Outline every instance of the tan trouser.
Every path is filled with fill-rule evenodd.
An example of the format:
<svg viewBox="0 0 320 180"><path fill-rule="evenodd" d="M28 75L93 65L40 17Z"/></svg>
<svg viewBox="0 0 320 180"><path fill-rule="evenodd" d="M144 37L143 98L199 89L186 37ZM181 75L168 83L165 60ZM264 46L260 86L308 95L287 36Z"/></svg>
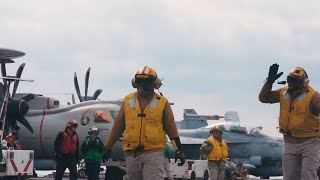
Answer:
<svg viewBox="0 0 320 180"><path fill-rule="evenodd" d="M164 178L164 152L150 152L152 153L142 154L134 159L134 156L127 156L125 157L126 161L126 165L127 177L128 180L163 180Z"/></svg>
<svg viewBox="0 0 320 180"><path fill-rule="evenodd" d="M301 143L284 143L284 150L282 163L283 171L283 180L318 180L317 171L320 165L320 138L313 138L315 139L310 139L305 142Z"/></svg>
<svg viewBox="0 0 320 180"><path fill-rule="evenodd" d="M225 175L225 169L224 171L225 163L225 162L221 160L208 160L208 166L210 173L210 180L223 180Z"/></svg>
<svg viewBox="0 0 320 180"><path fill-rule="evenodd" d="M164 167L165 173L168 179L170 180L174 180L172 176L171 177L170 163L170 159L166 157L165 156L164 163Z"/></svg>

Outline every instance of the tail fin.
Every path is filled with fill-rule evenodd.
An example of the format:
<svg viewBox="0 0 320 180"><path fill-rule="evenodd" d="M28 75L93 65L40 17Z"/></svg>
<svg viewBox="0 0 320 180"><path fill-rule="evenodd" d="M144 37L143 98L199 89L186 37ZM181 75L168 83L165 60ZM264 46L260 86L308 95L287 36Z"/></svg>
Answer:
<svg viewBox="0 0 320 180"><path fill-rule="evenodd" d="M193 109L183 109L185 115L186 114L193 114L197 115L197 112Z"/></svg>
<svg viewBox="0 0 320 180"><path fill-rule="evenodd" d="M230 122L240 122L240 120L237 112L235 111L228 111L226 112L224 117L225 121Z"/></svg>

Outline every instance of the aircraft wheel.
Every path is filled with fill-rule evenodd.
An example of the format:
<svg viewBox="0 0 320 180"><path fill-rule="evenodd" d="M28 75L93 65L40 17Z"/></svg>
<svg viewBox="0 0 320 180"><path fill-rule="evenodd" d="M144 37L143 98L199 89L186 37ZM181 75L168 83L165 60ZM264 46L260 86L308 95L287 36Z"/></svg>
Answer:
<svg viewBox="0 0 320 180"><path fill-rule="evenodd" d="M209 178L209 174L208 170L205 170L203 178L204 180L208 180Z"/></svg>
<svg viewBox="0 0 320 180"><path fill-rule="evenodd" d="M86 179L87 178L86 174L85 169L80 169L78 172L78 177L82 179Z"/></svg>
<svg viewBox="0 0 320 180"><path fill-rule="evenodd" d="M196 174L193 170L191 173L191 180L196 180Z"/></svg>

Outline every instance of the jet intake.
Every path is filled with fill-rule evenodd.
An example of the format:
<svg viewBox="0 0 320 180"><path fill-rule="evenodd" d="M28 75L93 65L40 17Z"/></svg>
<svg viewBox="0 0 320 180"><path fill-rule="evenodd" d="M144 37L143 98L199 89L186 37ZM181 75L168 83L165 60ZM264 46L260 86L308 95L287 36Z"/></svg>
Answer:
<svg viewBox="0 0 320 180"><path fill-rule="evenodd" d="M262 157L260 156L251 156L250 159L250 164L257 166L261 166L262 164Z"/></svg>

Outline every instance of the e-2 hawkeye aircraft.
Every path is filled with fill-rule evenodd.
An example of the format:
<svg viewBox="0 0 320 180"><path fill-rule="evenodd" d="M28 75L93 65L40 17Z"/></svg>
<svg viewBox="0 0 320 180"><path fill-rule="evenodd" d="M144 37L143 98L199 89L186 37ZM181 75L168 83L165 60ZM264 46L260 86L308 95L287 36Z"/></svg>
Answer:
<svg viewBox="0 0 320 180"><path fill-rule="evenodd" d="M120 109L122 101L113 101L97 100L97 92L92 96L87 96L87 90L85 92L85 97L81 96L77 81L77 77L75 73L75 86L80 102L81 103L76 103L65 106L60 106L60 102L56 99L39 95L35 95L35 99L28 103L30 108L27 114L24 116L34 130L33 134L27 131L22 128L19 134L21 139L23 139L23 146L27 149L33 149L35 153L35 167L40 170L41 169L45 170L54 169L54 152L53 143L58 132L65 128L66 122L70 119L76 119L78 122L77 132L79 137L80 145L81 147L82 140L88 135L87 133L90 127L95 126L99 128L100 132L100 138L103 142L110 133L114 121ZM114 147L112 154L112 159L124 159L121 143L120 140ZM89 73L87 73L86 80L86 89L87 89ZM100 94L102 90L97 90L98 94ZM87 72L91 70L89 68Z"/></svg>
<svg viewBox="0 0 320 180"><path fill-rule="evenodd" d="M233 111L228 111L225 116L211 115L199 115L198 117L194 109L185 110L185 119L180 123L185 124L186 129L179 129L179 133L185 154L188 159L199 159L200 155L200 151L199 150L203 141L211 135L209 132L213 125L217 125L223 130L222 138L226 140L229 150L229 156L230 160L235 163L241 162L249 164L255 167L249 170L249 174L259 177L268 178L272 176L282 176L282 162L283 140L274 138L263 134L261 132L262 127L256 127L240 122L237 113ZM227 120L226 121L212 124L212 125L208 125L207 120L209 119L218 120L223 117ZM199 124L204 127L199 128ZM197 127L192 130L192 126ZM191 112L192 116L188 116ZM197 119L200 122L197 124Z"/></svg>
<svg viewBox="0 0 320 180"><path fill-rule="evenodd" d="M69 119L76 119L79 125L77 131L81 145L83 139L85 138L90 127L95 126L101 130L100 138L104 141L110 132L115 118L120 109L122 101L114 101L96 100L102 91L101 89L96 90L93 96L87 96L88 90L90 67L87 71L85 81L85 96L81 96L76 73L74 76L74 83L80 102L76 104L73 98L73 104L61 106L59 100L53 98L35 94L20 94L16 93L22 72L25 66L24 62L18 69L15 76L9 77L18 79L15 83L9 97L6 117L6 121L3 133L5 137L8 133L19 130L15 133L22 142L23 149L29 149L34 150L35 168L39 170L50 170L54 169L54 150L53 143L58 132L65 128L66 124ZM10 59L25 55L25 53L15 50L0 48L1 70L2 77L7 77L6 64L15 62ZM114 147L112 155L112 159L120 159L124 157L120 140ZM2 104L4 97L5 87L0 82L0 101ZM17 128L19 124L22 127Z"/></svg>

